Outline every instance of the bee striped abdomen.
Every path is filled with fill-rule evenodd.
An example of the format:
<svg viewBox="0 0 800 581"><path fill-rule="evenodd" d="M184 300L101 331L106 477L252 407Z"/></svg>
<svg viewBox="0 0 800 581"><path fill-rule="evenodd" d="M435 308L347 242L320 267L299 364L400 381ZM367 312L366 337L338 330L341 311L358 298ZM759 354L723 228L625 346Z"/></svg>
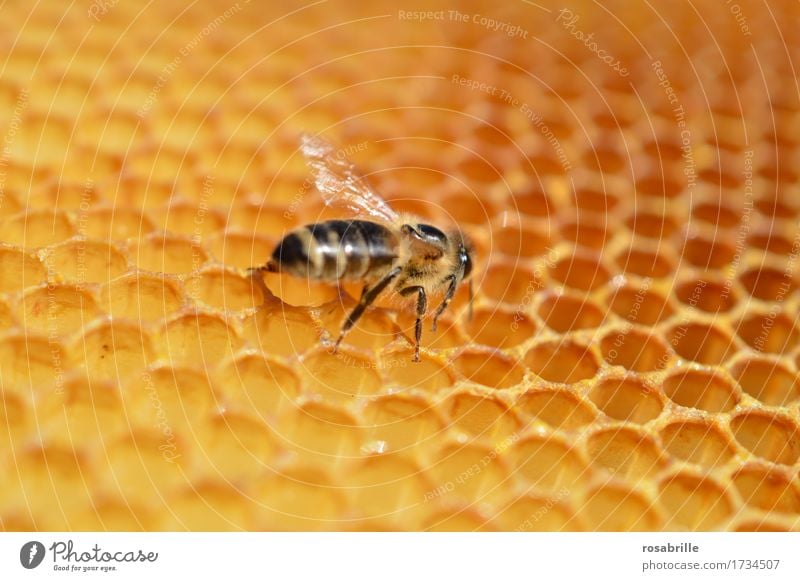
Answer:
<svg viewBox="0 0 800 581"><path fill-rule="evenodd" d="M272 260L282 272L311 279L332 281L343 280L356 280L380 275L388 269L397 258L397 239L391 230L377 223L360 220L332 220L302 227L287 235L278 245L273 253Z"/></svg>

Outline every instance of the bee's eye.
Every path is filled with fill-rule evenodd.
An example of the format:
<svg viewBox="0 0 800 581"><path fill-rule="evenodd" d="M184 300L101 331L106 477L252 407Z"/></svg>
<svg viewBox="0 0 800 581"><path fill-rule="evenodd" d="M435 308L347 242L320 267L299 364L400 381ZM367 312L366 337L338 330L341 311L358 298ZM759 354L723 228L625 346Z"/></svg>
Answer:
<svg viewBox="0 0 800 581"><path fill-rule="evenodd" d="M439 229L429 225L423 224L417 224L417 231L424 236L428 238L436 241L443 244L447 241L446 235Z"/></svg>
<svg viewBox="0 0 800 581"><path fill-rule="evenodd" d="M469 276L472 271L473 265L470 255L466 250L467 249L462 249L463 277L466 278Z"/></svg>

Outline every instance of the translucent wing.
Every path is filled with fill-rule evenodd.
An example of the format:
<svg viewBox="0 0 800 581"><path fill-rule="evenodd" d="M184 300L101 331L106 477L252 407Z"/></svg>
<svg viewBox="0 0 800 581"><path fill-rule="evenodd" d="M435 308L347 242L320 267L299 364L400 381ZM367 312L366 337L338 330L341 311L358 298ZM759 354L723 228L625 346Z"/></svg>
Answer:
<svg viewBox="0 0 800 581"><path fill-rule="evenodd" d="M354 165L347 160L342 151L337 151L331 143L319 136L303 134L301 140L301 149L314 175L316 186L328 206L344 208L357 216L368 217L392 223L398 219L398 215L369 185L357 172Z"/></svg>

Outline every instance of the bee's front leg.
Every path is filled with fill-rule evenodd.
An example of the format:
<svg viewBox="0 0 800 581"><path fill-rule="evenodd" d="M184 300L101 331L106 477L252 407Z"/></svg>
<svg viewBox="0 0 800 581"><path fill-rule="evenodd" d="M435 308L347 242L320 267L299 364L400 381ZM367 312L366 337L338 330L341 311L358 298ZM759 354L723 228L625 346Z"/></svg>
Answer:
<svg viewBox="0 0 800 581"><path fill-rule="evenodd" d="M415 324L415 349L413 359L414 362L420 362L420 346L422 330L422 321L427 309L427 295L424 287L420 286L410 286L399 291L402 296L407 296L415 292L418 293L417 298L417 316Z"/></svg>

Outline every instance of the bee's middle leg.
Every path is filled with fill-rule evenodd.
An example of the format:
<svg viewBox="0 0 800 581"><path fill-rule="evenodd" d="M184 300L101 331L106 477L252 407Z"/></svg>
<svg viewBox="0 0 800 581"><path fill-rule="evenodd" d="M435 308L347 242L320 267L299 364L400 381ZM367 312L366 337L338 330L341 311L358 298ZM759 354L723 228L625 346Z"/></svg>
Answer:
<svg viewBox="0 0 800 581"><path fill-rule="evenodd" d="M417 298L417 316L415 324L415 349L413 359L413 361L418 362L420 361L420 354L419 354L422 330L422 318L425 314L427 309L427 296L424 287L420 286L410 286L399 291L402 296L406 296L415 292L418 293Z"/></svg>
<svg viewBox="0 0 800 581"><path fill-rule="evenodd" d="M380 294L397 276L403 270L399 267L396 267L385 276L380 281L370 288L364 287L359 302L348 315L341 329L333 349L334 354L345 335L355 324L365 311L377 298Z"/></svg>
<svg viewBox="0 0 800 581"><path fill-rule="evenodd" d="M437 327L438 319L447 308L455 294L457 286L455 275L449 275L444 280L444 282L450 282L443 300L439 307L437 309L433 317L432 330L436 333Z"/></svg>

